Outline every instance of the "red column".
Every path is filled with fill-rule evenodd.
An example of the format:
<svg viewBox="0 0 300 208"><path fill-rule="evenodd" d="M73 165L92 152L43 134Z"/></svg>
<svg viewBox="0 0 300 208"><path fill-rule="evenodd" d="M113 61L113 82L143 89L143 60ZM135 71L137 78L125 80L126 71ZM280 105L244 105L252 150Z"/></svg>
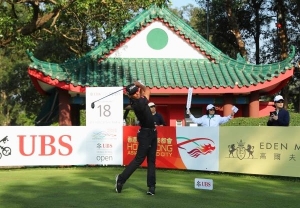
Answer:
<svg viewBox="0 0 300 208"><path fill-rule="evenodd" d="M71 112L70 99L70 95L67 90L65 90L59 89L59 124L61 126L72 126L71 117Z"/></svg>
<svg viewBox="0 0 300 208"><path fill-rule="evenodd" d="M223 116L227 116L231 114L232 110L233 102L233 95L231 94L225 94L224 100L223 115Z"/></svg>
<svg viewBox="0 0 300 208"><path fill-rule="evenodd" d="M259 95L258 91L254 91L256 92L251 92L250 96L249 109L249 117L258 118L259 116Z"/></svg>
<svg viewBox="0 0 300 208"><path fill-rule="evenodd" d="M80 105L78 104L72 104L71 107L70 118L71 116L71 122L72 126L80 126Z"/></svg>

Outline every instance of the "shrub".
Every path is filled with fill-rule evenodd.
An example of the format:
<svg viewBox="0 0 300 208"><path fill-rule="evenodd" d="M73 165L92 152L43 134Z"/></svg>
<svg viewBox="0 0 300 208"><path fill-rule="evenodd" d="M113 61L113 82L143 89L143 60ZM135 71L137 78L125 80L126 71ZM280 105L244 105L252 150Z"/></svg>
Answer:
<svg viewBox="0 0 300 208"><path fill-rule="evenodd" d="M221 126L266 126L269 117L267 115L266 117L256 118L241 117L235 118L224 124ZM300 114L298 113L291 113L290 111L290 126L300 126Z"/></svg>

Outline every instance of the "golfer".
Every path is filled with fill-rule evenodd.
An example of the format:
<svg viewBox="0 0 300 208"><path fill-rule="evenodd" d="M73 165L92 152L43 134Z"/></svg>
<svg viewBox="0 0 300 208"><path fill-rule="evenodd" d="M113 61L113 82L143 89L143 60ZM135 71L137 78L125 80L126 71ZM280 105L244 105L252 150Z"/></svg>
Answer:
<svg viewBox="0 0 300 208"><path fill-rule="evenodd" d="M126 87L126 93L130 99L130 103L131 107L140 123L140 128L137 133L138 149L135 157L125 169L122 173L116 176L116 183L115 187L117 193L121 193L124 184L138 167L142 164L147 156L147 184L148 188L147 195L155 195L156 173L156 169L155 165L156 161L157 139L157 132L154 123L153 117L150 109L148 106L148 101L150 97L150 89L145 86L138 81L131 84Z"/></svg>

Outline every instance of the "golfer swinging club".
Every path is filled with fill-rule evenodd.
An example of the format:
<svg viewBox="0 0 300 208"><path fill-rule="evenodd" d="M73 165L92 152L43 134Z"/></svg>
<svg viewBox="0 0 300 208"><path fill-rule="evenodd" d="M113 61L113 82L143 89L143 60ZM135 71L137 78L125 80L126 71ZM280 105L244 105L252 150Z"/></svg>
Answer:
<svg viewBox="0 0 300 208"><path fill-rule="evenodd" d="M155 165L156 161L157 139L157 132L154 123L153 117L150 109L148 105L148 101L150 97L150 89L142 84L141 82L137 81L126 87L126 92L130 100L130 105L134 112L137 118L140 122L140 128L137 133L138 149L135 157L125 169L122 173L116 176L116 182L115 187L117 193L121 193L124 184L138 167L142 164L147 156L147 184L148 188L147 195L155 195L156 173L156 169Z"/></svg>

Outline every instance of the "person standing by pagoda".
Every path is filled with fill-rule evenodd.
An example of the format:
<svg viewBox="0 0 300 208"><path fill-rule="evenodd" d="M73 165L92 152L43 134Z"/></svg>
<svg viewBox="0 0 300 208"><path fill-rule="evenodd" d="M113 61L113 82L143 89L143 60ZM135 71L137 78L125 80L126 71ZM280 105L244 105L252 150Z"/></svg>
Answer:
<svg viewBox="0 0 300 208"><path fill-rule="evenodd" d="M162 115L156 111L156 106L153 102L149 102L151 103L148 103L148 105L152 113L154 121L155 126L166 126L166 124L164 120Z"/></svg>
<svg viewBox="0 0 300 208"><path fill-rule="evenodd" d="M219 115L215 114L216 110L215 106L213 104L209 104L206 108L206 114L199 118L195 118L188 109L187 112L186 112L194 123L200 124L201 126L208 127L215 127L225 123L232 119L234 115L234 114L233 110L229 116L222 117Z"/></svg>
<svg viewBox="0 0 300 208"><path fill-rule="evenodd" d="M275 111L271 112L270 111L270 116L267 122L267 126L289 126L290 120L290 116L288 111L283 108L284 106L284 100L282 96L281 95L277 95L276 97L275 95L274 101Z"/></svg>

